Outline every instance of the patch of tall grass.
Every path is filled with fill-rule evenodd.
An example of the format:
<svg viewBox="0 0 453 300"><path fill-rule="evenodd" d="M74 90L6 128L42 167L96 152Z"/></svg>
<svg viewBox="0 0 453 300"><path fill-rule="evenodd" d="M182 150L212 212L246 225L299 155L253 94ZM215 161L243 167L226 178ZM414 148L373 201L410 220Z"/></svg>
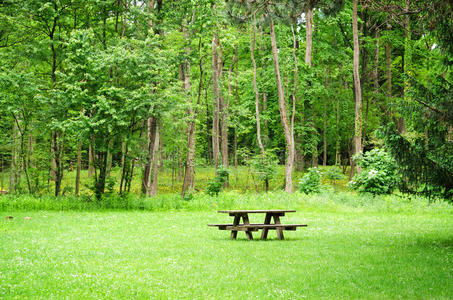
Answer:
<svg viewBox="0 0 453 300"><path fill-rule="evenodd" d="M80 197L70 196L63 197L22 195L6 195L0 196L0 211L9 211L54 210L59 211L75 210L80 211L105 210L131 210L164 211L180 210L193 211L207 211L223 209L295 209L303 211L348 212L377 212L400 213L453 213L453 205L441 199L430 199L420 196L397 195L399 194L375 196L358 194L354 192L325 190L318 194L307 195L299 192L288 194L282 191L277 191L266 193L240 193L236 191L223 192L216 196L210 196L204 193L193 194L189 199L184 199L178 194L163 194L153 197L147 197L131 194L121 197L117 195L106 196L102 201L95 201L92 197L84 196Z"/></svg>

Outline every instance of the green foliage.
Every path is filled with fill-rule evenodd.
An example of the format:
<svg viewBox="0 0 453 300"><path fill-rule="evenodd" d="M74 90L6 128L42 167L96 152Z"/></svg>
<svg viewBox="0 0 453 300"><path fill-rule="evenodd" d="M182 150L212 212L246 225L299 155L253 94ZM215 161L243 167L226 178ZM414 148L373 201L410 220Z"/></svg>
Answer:
<svg viewBox="0 0 453 300"><path fill-rule="evenodd" d="M367 152L362 156L359 155L355 156L357 163L362 169L360 173L354 176L349 185L351 188L356 189L360 192L379 194L391 193L396 188L400 181L400 178L397 172L397 166L396 162L389 153L382 149L376 148Z"/></svg>
<svg viewBox="0 0 453 300"><path fill-rule="evenodd" d="M320 171L316 168L309 168L307 173L304 175L299 183L299 191L304 193L307 194L320 193L321 177Z"/></svg>
<svg viewBox="0 0 453 300"><path fill-rule="evenodd" d="M258 180L263 181L265 185L265 191L267 192L269 188L269 181L275 178L277 171L278 160L276 156L273 152L268 150L264 154L260 154L256 155L249 160L249 163L252 169Z"/></svg>
<svg viewBox="0 0 453 300"><path fill-rule="evenodd" d="M224 185L228 180L229 175L229 171L225 166L221 165L220 165L216 171L216 175L214 179L208 182L207 189L207 193L212 196L216 196L221 192Z"/></svg>
<svg viewBox="0 0 453 300"><path fill-rule="evenodd" d="M344 179L345 177L345 176L340 168L336 166L329 168L324 174L324 176L328 179L332 181L334 188L336 187L336 181L339 180Z"/></svg>

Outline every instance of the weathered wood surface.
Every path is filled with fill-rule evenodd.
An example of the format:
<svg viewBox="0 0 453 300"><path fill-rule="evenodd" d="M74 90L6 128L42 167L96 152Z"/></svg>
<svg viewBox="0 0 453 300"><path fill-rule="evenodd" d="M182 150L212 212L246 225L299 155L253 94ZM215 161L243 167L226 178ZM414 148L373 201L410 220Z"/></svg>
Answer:
<svg viewBox="0 0 453 300"><path fill-rule="evenodd" d="M218 213L227 213L234 218L233 224L208 224L208 226L217 227L221 230L231 230L231 238L236 240L238 231L245 231L248 240L253 240L252 232L262 229L261 239L266 240L269 230L276 230L278 238L283 241L284 237L283 230L295 231L299 227L307 227L307 224L281 224L280 217L285 215L286 212L295 212L295 210L222 210ZM260 223L255 223L251 224L249 220L248 213L266 213L264 224ZM275 220L273 224L271 224L271 219ZM243 223L239 224L242 218Z"/></svg>
<svg viewBox="0 0 453 300"><path fill-rule="evenodd" d="M251 213L281 213L292 212L296 212L296 210L219 210L218 213L229 213L234 214Z"/></svg>

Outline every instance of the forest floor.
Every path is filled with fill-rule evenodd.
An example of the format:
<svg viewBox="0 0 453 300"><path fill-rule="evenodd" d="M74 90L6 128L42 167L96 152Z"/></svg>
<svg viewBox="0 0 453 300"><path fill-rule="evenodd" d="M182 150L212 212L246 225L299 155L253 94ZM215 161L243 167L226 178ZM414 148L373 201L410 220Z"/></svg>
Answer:
<svg viewBox="0 0 453 300"><path fill-rule="evenodd" d="M204 211L187 211L182 210L161 212L137 211L16 211L0 212L0 298L99 298L228 299L252 298L261 299L344 298L381 298L444 299L453 298L453 217L451 205L434 205L436 209L427 207L416 209L412 206L392 211L379 209L375 207L327 204L321 205L306 201L298 205L297 213L289 214L281 220L285 223L307 223L308 227L285 233L285 241L277 240L275 232L270 232L268 241L255 240L247 241L243 233L239 233L238 240L230 240L228 232L206 227L208 223L229 222L230 217L216 213L215 209ZM7 215L14 216L12 220L5 219Z"/></svg>
<svg viewBox="0 0 453 300"><path fill-rule="evenodd" d="M246 166L238 166L237 168L229 167L229 187L224 190L229 191L237 191L242 193L253 192L264 192L264 182L258 180L250 168ZM178 174L168 168L162 168L158 175L158 194L168 194L181 193L184 173ZM208 182L214 179L215 175L215 170L213 166L207 167L197 167L195 174L195 186L198 191L205 191ZM279 165L275 176L269 183L269 191L276 191L284 189L285 172L284 166ZM74 194L76 173L74 170L69 172L65 171L62 183L62 190L65 195L69 195ZM81 170L81 184L80 191L81 195L91 195L93 194L89 187L93 182L93 177L89 179L87 170ZM132 181L130 193L141 194L141 171L136 171ZM114 189L119 191L119 185L121 174L121 169L117 167L113 167L110 176L111 180L115 183ZM344 178L335 182L336 188L340 190L346 190L349 179L349 166L344 170L346 174ZM42 178L40 180L42 188L41 193L53 194L54 185L51 180L47 186L47 180ZM293 170L293 181L294 189L297 190L298 184L304 173L300 171ZM4 174L0 173L0 178L3 178L3 190L8 190L8 170L5 170ZM323 177L322 183L327 186L331 186L333 182ZM332 166L323 167L319 166L321 174L327 172ZM25 183L25 179L23 179L22 188L26 190Z"/></svg>

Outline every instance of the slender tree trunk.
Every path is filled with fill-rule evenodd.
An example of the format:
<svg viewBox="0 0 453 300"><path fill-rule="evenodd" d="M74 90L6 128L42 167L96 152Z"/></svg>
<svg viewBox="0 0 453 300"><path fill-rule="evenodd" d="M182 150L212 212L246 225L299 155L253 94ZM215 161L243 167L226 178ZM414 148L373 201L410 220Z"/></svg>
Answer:
<svg viewBox="0 0 453 300"><path fill-rule="evenodd" d="M353 70L355 89L356 104L355 107L355 120L354 143L354 153L357 154L362 151L361 139L362 141L362 99L360 77L359 71L360 63L359 52L360 54L359 47L358 27L357 22L357 12L358 0L353 0L353 14L352 18L353 36L354 49L353 50ZM360 172L360 168L357 164L357 172Z"/></svg>
<svg viewBox="0 0 453 300"><path fill-rule="evenodd" d="M189 120L187 130L187 150L185 172L182 190L182 197L185 197L187 192L192 192L195 187L195 167L196 133L196 120L198 113L198 107L201 98L203 79L203 65L202 56L200 52L199 59L200 79L198 87L197 105L194 111L192 101L190 90L191 90L190 73L191 67L189 59L185 61L185 69L183 69L184 84L184 88L188 104L188 112ZM186 28L183 26L183 36L187 41L189 38ZM186 54L189 55L191 50L190 48L186 48ZM201 48L201 37L199 43L199 51Z"/></svg>
<svg viewBox="0 0 453 300"><path fill-rule="evenodd" d="M228 99L229 98L225 99L224 93L222 91L220 88L219 93L219 103L220 139L221 143L222 165L228 169L229 164L228 149L228 106L229 106ZM218 73L219 79L223 79L224 75L223 74L223 54L222 47L219 42L218 69ZM229 85L229 91L232 89ZM226 187L228 184L226 181Z"/></svg>
<svg viewBox="0 0 453 300"><path fill-rule="evenodd" d="M160 145L160 131L159 122L156 123L155 136L152 160L152 172L150 172L150 186L148 191L147 189L147 194L148 196L152 196L156 195L157 191L158 170L159 168L158 161Z"/></svg>
<svg viewBox="0 0 453 300"><path fill-rule="evenodd" d="M373 98L375 104L377 103L377 99L379 91L379 78L378 74L379 60L380 40L379 42L380 37L380 33L378 29L375 35L376 41L375 58L373 72L374 95Z"/></svg>
<svg viewBox="0 0 453 300"><path fill-rule="evenodd" d="M392 79L391 58L391 50L390 45L388 41L387 40L385 46L386 58L387 78L387 105L391 108L392 106ZM391 25L387 23L387 29L391 30ZM391 116L392 114L391 109L389 109L388 111L388 115Z"/></svg>
<svg viewBox="0 0 453 300"><path fill-rule="evenodd" d="M82 143L80 142L78 143L77 160L76 174L75 189L75 193L78 197L80 190L80 181L81 163L82 147Z"/></svg>
<svg viewBox="0 0 453 300"><path fill-rule="evenodd" d="M271 42L273 57L276 80L278 94L278 98L281 121L283 126L286 144L287 152L285 171L285 191L289 193L293 192L292 180L292 176L294 157L294 150L295 150L293 137L291 134L289 123L288 121L286 105L280 72L278 58L278 51L276 41L275 30L273 21L271 18L270 23L270 30Z"/></svg>
<svg viewBox="0 0 453 300"><path fill-rule="evenodd" d="M305 58L305 62L307 66L311 67L312 65L312 49L313 27L313 16L314 12L312 8L308 7L306 11L306 41ZM316 167L318 163L318 154L317 145L313 143L312 148L312 164L315 168ZM306 111L309 111L311 109L309 105L306 105ZM313 122L313 132L317 131L315 127L314 121ZM314 117L313 117L313 121L316 118Z"/></svg>
<svg viewBox="0 0 453 300"><path fill-rule="evenodd" d="M260 151L260 152L263 156L265 152L261 138L261 126L260 122L259 99L259 93L257 85L257 69L256 62L254 56L255 45L256 39L256 34L255 17L253 17L252 25L253 29L252 34L253 34L250 42L251 58L253 66L254 74L253 79L253 83L255 95L255 104L256 120L257 136L257 140Z"/></svg>
<svg viewBox="0 0 453 300"><path fill-rule="evenodd" d="M308 8L310 9L307 9L305 19L306 17L306 44L305 59L305 63L309 66L313 65L312 64L312 43L313 31L312 33L313 27L313 9Z"/></svg>
<svg viewBox="0 0 453 300"><path fill-rule="evenodd" d="M326 166L327 164L327 100L325 95L323 98L324 111L323 109L323 166ZM328 88L328 77L329 71L330 70L326 69L325 87L326 91Z"/></svg>
<svg viewBox="0 0 453 300"><path fill-rule="evenodd" d="M91 144L90 144L88 148L88 178L91 178L92 174L94 174L95 170L94 169L94 155L93 150Z"/></svg>
<svg viewBox="0 0 453 300"><path fill-rule="evenodd" d="M218 35L214 34L212 42L212 66L213 88L213 96L214 106L213 110L212 131L212 136L213 158L214 163L216 170L218 166L219 156L220 149L219 148L219 109L220 111L219 102L219 86L218 79L219 81L218 66L218 46L219 42Z"/></svg>
<svg viewBox="0 0 453 300"><path fill-rule="evenodd" d="M235 104L237 107L239 95L238 92L238 71L239 67L238 63L239 57L238 47L236 45L235 47L235 54L236 52L235 58L235 62L236 66L235 71ZM234 126L234 165L236 169L238 165L238 156L237 151L238 147L237 142L237 126Z"/></svg>
<svg viewBox="0 0 453 300"><path fill-rule="evenodd" d="M448 136L447 141L449 142L453 142L453 125L450 125L448 131Z"/></svg>

